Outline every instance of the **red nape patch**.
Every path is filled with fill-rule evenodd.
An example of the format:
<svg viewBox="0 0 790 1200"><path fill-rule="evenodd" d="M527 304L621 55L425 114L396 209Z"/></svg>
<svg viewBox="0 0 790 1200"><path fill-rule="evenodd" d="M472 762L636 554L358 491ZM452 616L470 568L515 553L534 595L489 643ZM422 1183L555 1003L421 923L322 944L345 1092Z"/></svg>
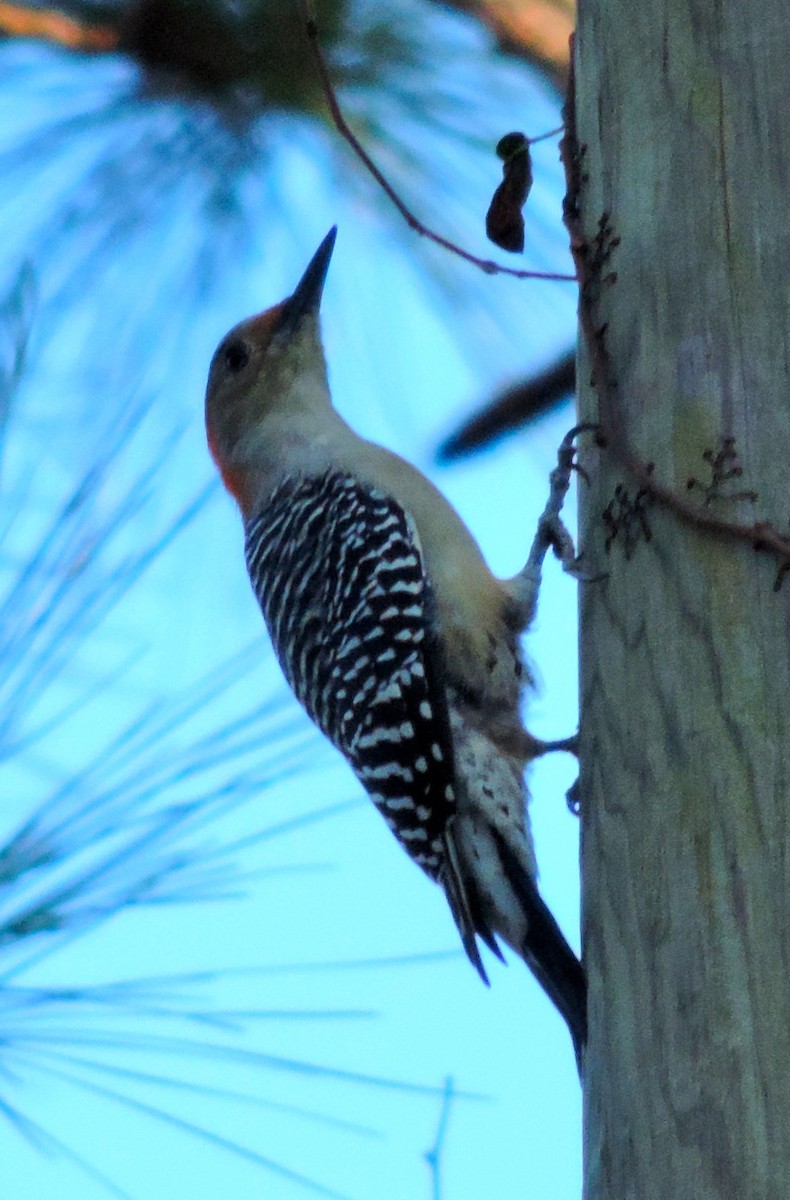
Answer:
<svg viewBox="0 0 790 1200"><path fill-rule="evenodd" d="M242 468L230 466L222 461L211 431L207 429L207 437L208 447L212 458L220 474L226 488L236 501L242 511L245 512L245 501L247 497L246 474Z"/></svg>

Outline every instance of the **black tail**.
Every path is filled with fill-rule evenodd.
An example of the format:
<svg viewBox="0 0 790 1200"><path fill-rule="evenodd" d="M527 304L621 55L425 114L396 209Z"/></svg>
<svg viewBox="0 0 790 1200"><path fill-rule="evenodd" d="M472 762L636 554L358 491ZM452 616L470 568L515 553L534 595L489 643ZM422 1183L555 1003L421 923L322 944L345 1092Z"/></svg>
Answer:
<svg viewBox="0 0 790 1200"><path fill-rule="evenodd" d="M450 821L444 836L445 859L440 881L443 885L450 909L459 931L466 954L485 984L489 987L489 980L482 961L476 939L478 935L494 954L504 963L504 959L493 932L483 914L482 908L471 881L465 883L462 869L458 860L458 852L455 840L454 822Z"/></svg>
<svg viewBox="0 0 790 1200"><path fill-rule="evenodd" d="M570 947L552 914L541 897L534 879L525 869L499 832L491 825L491 832L495 837L504 873L522 903L527 923L527 932L522 951L523 957L545 991L567 1023L573 1043L578 1069L582 1074L583 1054L587 1038L587 998L586 979L583 967Z"/></svg>

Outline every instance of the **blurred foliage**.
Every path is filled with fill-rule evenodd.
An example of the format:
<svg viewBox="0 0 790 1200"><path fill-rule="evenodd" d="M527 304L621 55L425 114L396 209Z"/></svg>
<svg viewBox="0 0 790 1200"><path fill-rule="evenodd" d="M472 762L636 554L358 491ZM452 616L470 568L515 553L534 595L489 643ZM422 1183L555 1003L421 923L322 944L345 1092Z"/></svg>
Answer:
<svg viewBox="0 0 790 1200"><path fill-rule="evenodd" d="M3 769L4 799L0 828L0 1114L33 1148L70 1165L108 1196L131 1197L114 1175L102 1170L89 1120L86 1148L76 1136L58 1136L58 1120L41 1116L27 1095L38 1075L62 1094L64 1105L109 1104L200 1140L314 1194L338 1198L345 1195L288 1163L263 1132L254 1145L221 1128L236 1105L266 1110L339 1136L379 1136L379 1130L315 1106L311 1080L432 1098L439 1090L268 1051L266 1027L358 1021L372 1014L357 1007L298 1002L294 991L271 985L286 968L213 969L102 979L101 953L76 966L75 947L104 929L123 946L122 917L172 905L227 902L261 879L323 869L321 863L267 861L265 847L355 807L360 801L292 802L287 820L270 815L259 800L300 773L316 757L316 735L276 682L264 698L250 704L248 678L259 647L243 649L182 691L152 698L136 710L118 691L129 660L100 672L86 668L85 651L115 610L133 604L143 575L201 513L213 488L203 488L175 518L158 525L150 510L150 487L174 448L171 436L120 494L108 499L104 485L144 431L150 453L153 443L145 405L133 409L94 452L90 467L48 519L22 559L8 545L25 522L30 490L5 492L13 507L0 534L0 763ZM34 314L32 279L26 270L0 306L0 397L7 436L14 430L12 398L20 381ZM304 1096L287 1103L277 1077L296 1074ZM43 750L58 781L47 788L36 760ZM326 974L335 964L307 963L288 968ZM135 549L128 553L123 538L130 522L136 525ZM194 1116L198 1100L210 1105L204 1123ZM146 541L139 543L141 514L149 528ZM263 1007L260 996L285 998Z"/></svg>
<svg viewBox="0 0 790 1200"><path fill-rule="evenodd" d="M149 68L162 68L188 82L197 92L220 93L229 88L248 88L267 107L278 103L310 112L316 93L306 57L303 25L298 0L132 0L123 2L65 0L58 6L0 3L0 29L9 35L38 37L95 54L120 49ZM562 90L567 78L568 41L575 19L575 0L454 0L454 7L474 14L496 34L502 47L545 72ZM342 0L319 0L310 8L327 46L334 44L342 34L344 11L349 5ZM392 22L384 17L379 33L379 45L368 47L382 57L389 56L387 42L394 42Z"/></svg>

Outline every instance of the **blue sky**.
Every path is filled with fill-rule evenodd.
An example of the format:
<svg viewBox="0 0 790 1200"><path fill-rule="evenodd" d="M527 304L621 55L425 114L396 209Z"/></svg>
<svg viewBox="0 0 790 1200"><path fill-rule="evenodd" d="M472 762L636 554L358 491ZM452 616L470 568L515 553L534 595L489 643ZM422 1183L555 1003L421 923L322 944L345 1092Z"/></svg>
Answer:
<svg viewBox="0 0 790 1200"><path fill-rule="evenodd" d="M24 655L9 641L0 833L6 844L35 815L25 837L10 842L26 869L5 868L0 920L7 931L23 912L60 926L0 939L6 1034L0 1061L2 1197L269 1197L280 1200L330 1193L362 1200L467 1200L484 1195L574 1197L580 1190L580 1092L566 1029L522 964L492 965L488 991L463 958L443 897L406 859L347 771L286 695L245 576L239 517L214 481L201 430L205 369L218 339L235 321L286 295L331 223L341 230L324 297L324 330L335 402L353 425L428 470L467 520L498 574L512 573L524 562L559 441L574 419L569 407L464 465L435 470L432 451L465 411L572 340L575 298L572 286L491 278L422 244L383 203L327 130L277 113L234 144L207 113L161 95L138 100L135 68L113 57L87 62L51 48L6 42L0 96L3 254L0 279L7 295L27 270L36 299L29 306L14 292L4 327L21 312L30 337L27 367L13 395L2 468L4 526L0 557L7 629L19 629ZM488 257L481 221L499 169L490 147L514 124L535 135L559 124L552 96L516 67L489 59L485 38L461 20L402 3L453 51L427 86L443 97L467 142L383 99L375 115L357 93L347 103L393 125L394 142L439 176L404 175L403 190L429 221ZM541 683L530 707L530 729L548 737L576 728L575 586L550 562L529 652ZM575 770L565 755L534 768L532 808L544 896L578 946L578 829L563 800ZM524 265L567 271L556 143L539 145ZM434 1140L447 1077L454 1085L436 1193L423 1156ZM17 589L21 570L50 527L63 533L26 591ZM115 436L117 453L58 524L55 515ZM161 538L166 544L148 566L134 557ZM195 502L197 512L172 539L166 531ZM381 152L397 180L398 153ZM24 674L39 654L41 677Z"/></svg>

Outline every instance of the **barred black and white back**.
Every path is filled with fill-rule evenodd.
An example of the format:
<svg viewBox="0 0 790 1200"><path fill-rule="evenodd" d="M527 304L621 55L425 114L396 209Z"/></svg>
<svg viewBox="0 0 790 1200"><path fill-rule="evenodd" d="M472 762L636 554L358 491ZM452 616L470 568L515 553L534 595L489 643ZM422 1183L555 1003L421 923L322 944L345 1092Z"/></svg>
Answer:
<svg viewBox="0 0 790 1200"><path fill-rule="evenodd" d="M382 493L362 487L351 477L329 472L320 476L284 482L269 500L262 514L247 524L245 551L249 573L279 660L290 686L313 720L346 757L387 822L412 857L434 878L438 878L444 855L442 839L455 806L446 701L436 688L436 670L425 663L440 651L431 634L431 595L423 570L418 541L403 510Z"/></svg>

